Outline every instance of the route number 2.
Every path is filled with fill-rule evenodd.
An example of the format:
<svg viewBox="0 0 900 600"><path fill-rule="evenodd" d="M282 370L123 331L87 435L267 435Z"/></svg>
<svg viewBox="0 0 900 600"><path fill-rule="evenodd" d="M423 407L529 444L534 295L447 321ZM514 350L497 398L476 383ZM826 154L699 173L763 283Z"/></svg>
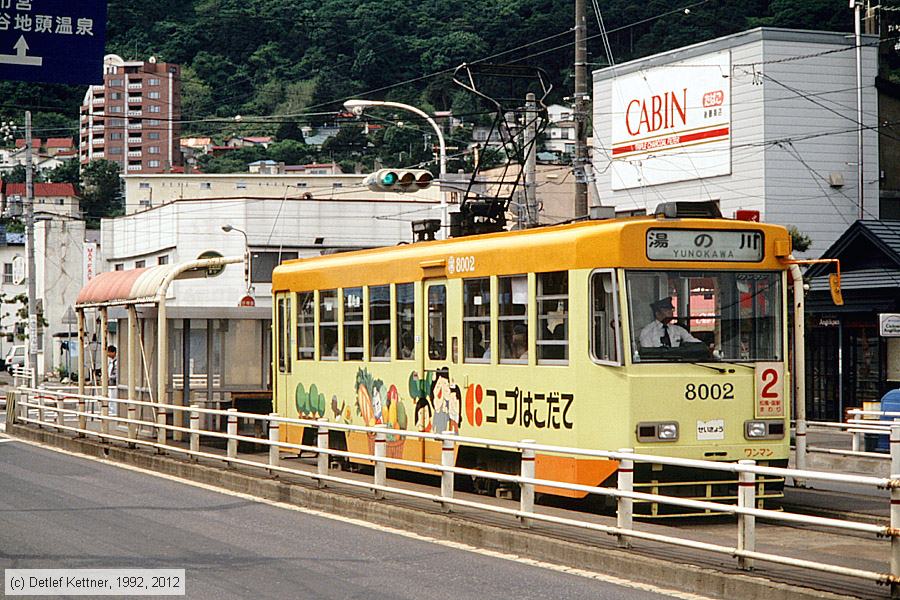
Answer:
<svg viewBox="0 0 900 600"><path fill-rule="evenodd" d="M771 362L762 362L755 365L755 414L757 418L774 417L781 417L785 415L784 372L783 363Z"/></svg>

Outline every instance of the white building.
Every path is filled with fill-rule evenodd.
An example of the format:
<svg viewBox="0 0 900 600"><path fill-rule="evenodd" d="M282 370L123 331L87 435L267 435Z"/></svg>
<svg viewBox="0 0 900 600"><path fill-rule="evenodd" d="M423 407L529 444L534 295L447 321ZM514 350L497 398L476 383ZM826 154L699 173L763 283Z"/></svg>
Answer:
<svg viewBox="0 0 900 600"><path fill-rule="evenodd" d="M576 126L573 117L573 109L568 106L554 104L547 107L548 117L544 146L546 150L562 155L563 154L574 155Z"/></svg>
<svg viewBox="0 0 900 600"><path fill-rule="evenodd" d="M856 68L853 37L838 33L759 28L603 69L594 72L594 151L595 203L614 207L619 214L643 213L666 201L717 201L724 216L732 217L738 209L758 211L763 221L794 226L814 240L810 255L818 255L859 217L857 174ZM877 39L867 35L863 42L864 200L864 216L868 219L879 217L878 107L874 82L877 70Z"/></svg>

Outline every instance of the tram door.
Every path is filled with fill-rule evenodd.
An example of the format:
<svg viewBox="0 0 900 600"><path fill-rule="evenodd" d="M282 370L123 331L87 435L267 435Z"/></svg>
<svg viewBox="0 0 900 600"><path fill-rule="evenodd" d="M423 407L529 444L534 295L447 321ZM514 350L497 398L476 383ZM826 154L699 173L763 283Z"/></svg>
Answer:
<svg viewBox="0 0 900 600"><path fill-rule="evenodd" d="M291 351L292 345L291 324L291 295L277 296L276 321L273 328L278 338L278 344L277 361L275 375L275 385L277 393L284 398L292 395L287 394L289 377L291 372Z"/></svg>
<svg viewBox="0 0 900 600"><path fill-rule="evenodd" d="M452 333L448 327L448 287L446 279L431 279L425 281L423 288L425 313L424 330L421 340L423 345L423 387L420 391L424 398L420 397L416 406L416 424L418 429L435 433L444 433L447 429L447 394L450 389L450 365L453 353L458 352L458 348L453 348ZM441 443L437 441L427 440L423 442L424 462L440 464Z"/></svg>

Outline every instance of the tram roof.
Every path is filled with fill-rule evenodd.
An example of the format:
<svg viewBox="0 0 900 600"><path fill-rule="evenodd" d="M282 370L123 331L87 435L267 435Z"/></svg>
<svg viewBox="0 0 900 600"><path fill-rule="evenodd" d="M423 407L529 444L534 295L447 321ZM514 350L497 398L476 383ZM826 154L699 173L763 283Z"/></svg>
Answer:
<svg viewBox="0 0 900 600"><path fill-rule="evenodd" d="M593 221L408 244L285 261L273 271L272 291L329 288L416 281L425 277L459 278L586 268L615 267L682 269L710 268L727 269L785 269L776 256L776 241L779 256L783 257L790 253L790 235L784 227L769 224L722 219L665 219L649 215L629 218ZM645 250L646 230L653 227L686 229L755 230L764 232L765 252L763 262L664 262L647 260ZM451 259L475 258L474 268L459 273Z"/></svg>

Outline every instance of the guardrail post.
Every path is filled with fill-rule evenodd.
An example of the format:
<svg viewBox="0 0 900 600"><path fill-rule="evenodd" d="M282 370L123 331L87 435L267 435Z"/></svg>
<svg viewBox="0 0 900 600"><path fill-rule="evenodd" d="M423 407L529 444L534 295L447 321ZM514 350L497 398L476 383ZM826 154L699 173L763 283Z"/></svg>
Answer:
<svg viewBox="0 0 900 600"><path fill-rule="evenodd" d="M863 432L859 431L852 432L851 445L851 450L854 452L858 452L862 451L864 447L863 442Z"/></svg>
<svg viewBox="0 0 900 600"><path fill-rule="evenodd" d="M28 418L28 408L20 398L20 395L16 392L10 390L7 394L7 411L11 406L15 407L13 424L15 424L17 419L23 424L27 423L23 420Z"/></svg>
<svg viewBox="0 0 900 600"><path fill-rule="evenodd" d="M374 448L375 465L374 466L374 482L376 486L384 486L386 483L386 465L381 459L386 458L386 435L384 431L384 425L376 425ZM382 490L376 489L374 493L376 499L384 499L384 493Z"/></svg>
<svg viewBox="0 0 900 600"><path fill-rule="evenodd" d="M191 452L199 452L200 446L200 413L196 410L199 406L196 404L191 404L190 423L191 434L190 435L190 448ZM194 462L198 461L198 457L192 454L190 458Z"/></svg>
<svg viewBox="0 0 900 600"><path fill-rule="evenodd" d="M128 439L133 440L137 438L138 427L136 422L137 414L136 406L128 402L126 414L129 421L127 426L128 430ZM130 443L128 448L134 448L135 444Z"/></svg>
<svg viewBox="0 0 900 600"><path fill-rule="evenodd" d="M805 420L797 420L796 424L795 455L795 467L799 470L806 470L807 448L807 424ZM794 487L805 487L805 481L800 479L794 478Z"/></svg>
<svg viewBox="0 0 900 600"><path fill-rule="evenodd" d="M756 501L756 478L755 473L741 471L738 475L738 506L742 508L754 508ZM755 551L755 516L743 514L738 514L738 550ZM738 560L739 569L752 570L753 566L753 560L739 555ZM753 460L740 460L737 464L753 466L757 462Z"/></svg>
<svg viewBox="0 0 900 600"><path fill-rule="evenodd" d="M236 414L237 409L233 408L229 408L227 417L227 457L230 459L236 458L238 449L238 440L233 438L238 435L238 418Z"/></svg>
<svg viewBox="0 0 900 600"><path fill-rule="evenodd" d="M451 468L455 466L455 440L451 438L443 438L441 444L441 465L446 468ZM441 497L444 498L452 499L454 495L454 482L455 474L450 471L441 471ZM450 503L443 502L441 505L443 512L448 513L452 510ZM451 433L445 432L445 436Z"/></svg>
<svg viewBox="0 0 900 600"><path fill-rule="evenodd" d="M100 427L102 435L108 434L110 429L108 417L110 416L110 407L109 400L104 398L105 399L101 399L100 410ZM116 413L117 415L119 411L117 409Z"/></svg>
<svg viewBox="0 0 900 600"><path fill-rule="evenodd" d="M57 411L56 414L56 422L59 427L59 431L62 431L62 427L64 424L64 413L60 411L64 410L64 401L62 397L58 397L56 400Z"/></svg>
<svg viewBox="0 0 900 600"><path fill-rule="evenodd" d="M896 480L900 479L900 422L896 418L891 426L890 435L891 479ZM890 527L892 531L897 532L900 527L900 488L892 487L891 492L890 517ZM900 537L895 533L891 537L891 573L895 579L900 578ZM900 585L891 582L891 598L900 598Z"/></svg>
<svg viewBox="0 0 900 600"><path fill-rule="evenodd" d="M157 434L157 443L161 445L165 445L167 436L165 427L167 419L166 410L164 406L161 405L156 408ZM161 454L164 453L164 449L158 447L157 452Z"/></svg>
<svg viewBox="0 0 900 600"><path fill-rule="evenodd" d="M269 433L268 438L270 443L269 448L269 466L278 467L280 463L280 447L272 443L280 441L280 426L279 421L271 420L278 417L278 413L269 413ZM269 470L272 475L277 476L277 473L273 470Z"/></svg>
<svg viewBox="0 0 900 600"><path fill-rule="evenodd" d="M325 451L329 449L329 431L327 425L329 421L325 418L318 419L317 447L319 450L317 457L317 473L321 476L327 476L329 472L330 455ZM318 478L317 483L318 488L323 488L327 485L324 480Z"/></svg>
<svg viewBox="0 0 900 600"><path fill-rule="evenodd" d="M82 431L87 429L87 419L86 414L87 406L84 397L78 397L76 406L79 413L77 417L77 424L79 429L82 430L77 433L77 437L84 437L85 433Z"/></svg>
<svg viewBox="0 0 900 600"><path fill-rule="evenodd" d="M43 427L45 420L45 400L42 395L38 395L34 397L38 405L37 413L38 413L39 428ZM31 394L27 392L24 392L24 395L28 398L28 402L31 403Z"/></svg>
<svg viewBox="0 0 900 600"><path fill-rule="evenodd" d="M523 448L521 452L521 458L520 473L521 477L531 479L535 478L535 450L528 448ZM534 500L535 496L533 484L522 482L520 485L520 512L525 513L534 513ZM520 523L522 527L529 528L532 524L532 519L519 515ZM521 440L521 444L534 444L535 440Z"/></svg>
<svg viewBox="0 0 900 600"><path fill-rule="evenodd" d="M617 526L620 530L629 531L633 529L633 498L622 496L617 496ZM619 492L633 493L634 463L633 459L623 459L619 460L619 465L617 475L617 488ZM631 548L631 543L629 537L623 534L617 534L617 545L621 548ZM623 448L618 451L627 454L633 454L634 448Z"/></svg>

